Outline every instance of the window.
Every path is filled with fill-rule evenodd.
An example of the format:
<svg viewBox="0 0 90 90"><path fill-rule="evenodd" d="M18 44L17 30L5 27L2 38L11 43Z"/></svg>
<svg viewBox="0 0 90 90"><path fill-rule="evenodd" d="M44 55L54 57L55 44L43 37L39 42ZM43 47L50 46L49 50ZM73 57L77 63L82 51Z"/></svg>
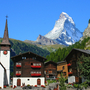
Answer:
<svg viewBox="0 0 90 90"><path fill-rule="evenodd" d="M66 74L66 72L63 72L63 76L67 75Z"/></svg>
<svg viewBox="0 0 90 90"><path fill-rule="evenodd" d="M16 65L21 65L21 63L16 63Z"/></svg>
<svg viewBox="0 0 90 90"><path fill-rule="evenodd" d="M28 82L30 79L27 79Z"/></svg>
<svg viewBox="0 0 90 90"><path fill-rule="evenodd" d="M17 73L21 74L21 71L16 71L16 75Z"/></svg>
<svg viewBox="0 0 90 90"><path fill-rule="evenodd" d="M64 65L62 68L63 69L65 69Z"/></svg>
<svg viewBox="0 0 90 90"><path fill-rule="evenodd" d="M31 63L31 65L36 66L41 66L41 63Z"/></svg>
<svg viewBox="0 0 90 90"><path fill-rule="evenodd" d="M26 57L22 57L22 59L26 59Z"/></svg>
<svg viewBox="0 0 90 90"><path fill-rule="evenodd" d="M33 57L31 58L36 60L36 57Z"/></svg>

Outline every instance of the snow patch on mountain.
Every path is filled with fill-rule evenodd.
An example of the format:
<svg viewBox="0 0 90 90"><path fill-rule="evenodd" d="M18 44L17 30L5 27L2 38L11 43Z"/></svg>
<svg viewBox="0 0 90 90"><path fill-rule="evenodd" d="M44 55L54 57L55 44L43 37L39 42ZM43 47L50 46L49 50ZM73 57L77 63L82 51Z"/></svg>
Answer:
<svg viewBox="0 0 90 90"><path fill-rule="evenodd" d="M79 41L82 36L82 32L79 31L75 26L75 24L73 20L69 15L64 12L63 11L60 15L59 19L57 20L53 29L54 30L52 30L48 33L45 35L45 37L51 39L60 44L69 45L71 45L78 41Z"/></svg>

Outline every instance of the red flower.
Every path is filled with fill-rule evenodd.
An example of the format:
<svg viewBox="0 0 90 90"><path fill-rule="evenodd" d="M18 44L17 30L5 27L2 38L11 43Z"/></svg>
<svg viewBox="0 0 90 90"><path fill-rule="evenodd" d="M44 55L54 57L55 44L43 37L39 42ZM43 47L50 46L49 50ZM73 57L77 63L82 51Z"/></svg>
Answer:
<svg viewBox="0 0 90 90"><path fill-rule="evenodd" d="M41 85L41 87L46 87L43 85Z"/></svg>
<svg viewBox="0 0 90 90"><path fill-rule="evenodd" d="M6 88L6 85L4 85L4 88Z"/></svg>
<svg viewBox="0 0 90 90"><path fill-rule="evenodd" d="M34 86L37 87L37 85Z"/></svg>

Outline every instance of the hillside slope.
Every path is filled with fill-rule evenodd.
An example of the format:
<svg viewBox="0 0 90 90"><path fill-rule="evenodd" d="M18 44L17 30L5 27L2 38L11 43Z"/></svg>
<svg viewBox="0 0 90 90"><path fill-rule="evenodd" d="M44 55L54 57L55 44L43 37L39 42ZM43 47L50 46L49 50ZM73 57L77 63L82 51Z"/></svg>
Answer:
<svg viewBox="0 0 90 90"><path fill-rule="evenodd" d="M9 41L11 45L11 50L10 57L17 55L21 53L24 53L29 51L39 55L42 56L46 57L46 56L50 54L50 52L46 50L43 49L31 44L23 42L24 41L21 41L13 39L9 39ZM13 70L13 63L11 59L10 61L10 67L11 73ZM2 40L3 39L0 39L0 44Z"/></svg>

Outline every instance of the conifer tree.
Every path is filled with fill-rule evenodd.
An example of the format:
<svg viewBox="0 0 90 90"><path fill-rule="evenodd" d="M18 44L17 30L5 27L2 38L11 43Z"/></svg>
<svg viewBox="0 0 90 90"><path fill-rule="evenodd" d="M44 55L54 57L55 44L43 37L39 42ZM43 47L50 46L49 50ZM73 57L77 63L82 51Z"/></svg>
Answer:
<svg viewBox="0 0 90 90"><path fill-rule="evenodd" d="M60 90L66 90L65 82L65 78L64 78L62 73L61 72L60 83Z"/></svg>

